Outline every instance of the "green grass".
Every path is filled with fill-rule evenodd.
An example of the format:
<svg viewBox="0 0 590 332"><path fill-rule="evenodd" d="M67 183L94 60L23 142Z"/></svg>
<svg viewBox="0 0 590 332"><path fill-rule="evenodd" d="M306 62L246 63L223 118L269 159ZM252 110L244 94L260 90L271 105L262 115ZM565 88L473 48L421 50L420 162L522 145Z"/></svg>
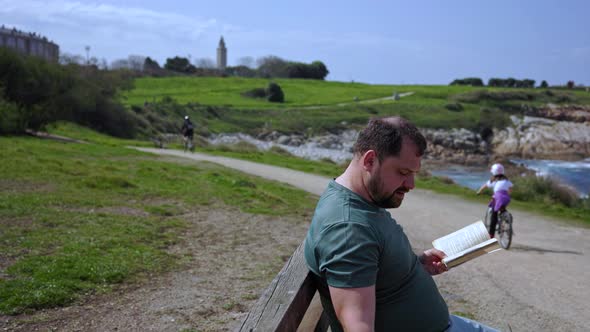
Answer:
<svg viewBox="0 0 590 332"><path fill-rule="evenodd" d="M523 113L522 104L538 106L549 102L560 103L560 96L564 95L579 104L590 104L590 94L580 91L553 91L551 95L540 89L516 89L458 86L398 85L377 85L309 80L283 79L276 80L285 92L286 102L281 104L241 96L242 92L258 87L265 87L269 80L256 78L181 77L149 78L136 79L134 89L122 93L120 99L128 106L143 107L145 101L151 103L148 109L153 109L158 115L172 121L179 121L184 114L189 114L195 120L197 131L203 134L212 133L242 132L256 134L262 131L274 130L290 133L320 133L365 125L370 117L398 115L406 117L421 127L446 129L459 127L476 130L483 126L504 127L509 121L509 115ZM394 91L399 93L414 92L398 101L388 100L369 102L374 99L392 96ZM462 110L457 111L448 110L445 105L461 102ZM355 96L359 98L360 102L352 101ZM530 101L522 97L532 96Z"/></svg>
<svg viewBox="0 0 590 332"><path fill-rule="evenodd" d="M393 95L394 87L387 85L372 85L357 83L330 82L314 80L292 79L280 79L244 78L230 77L226 78L216 77L169 77L159 78L144 77L135 80L135 89L125 92L121 95L122 101L127 105L140 105L167 97L171 97L182 104L191 102L207 105L230 106L238 108L286 108L306 106L327 105L348 102L352 102L356 95L360 100L374 99ZM285 94L285 102L280 104L241 96L243 92L256 88L266 88L271 81L279 84Z"/></svg>
<svg viewBox="0 0 590 332"><path fill-rule="evenodd" d="M0 313L13 314L29 310L64 305L87 293L107 291L117 284L137 280L148 274L167 270L179 264L180 258L167 253L166 248L178 242L180 233L188 226L183 213L202 206L226 209L230 207L249 213L277 215L290 215L312 210L316 200L305 192L283 185L235 172L216 165L206 164L195 166L163 162L150 155L119 147L128 143L92 134L89 139L107 140L107 144L75 144L24 137L0 137L0 151L3 161L0 166L0 257L3 263L0 279ZM69 127L78 133L82 132L80 128ZM62 132L70 136L74 132Z"/></svg>
<svg viewBox="0 0 590 332"><path fill-rule="evenodd" d="M144 140L135 140L114 138L114 137L104 134L99 133L91 129L69 122L61 122L53 123L47 126L46 131L52 134L74 139L90 143L94 143L106 146L116 147L133 146L153 146L153 144Z"/></svg>

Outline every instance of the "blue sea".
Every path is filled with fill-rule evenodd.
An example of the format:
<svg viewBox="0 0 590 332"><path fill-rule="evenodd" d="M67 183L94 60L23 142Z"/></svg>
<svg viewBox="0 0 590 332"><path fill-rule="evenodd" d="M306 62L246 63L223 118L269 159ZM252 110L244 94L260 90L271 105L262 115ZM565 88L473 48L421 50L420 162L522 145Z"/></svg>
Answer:
<svg viewBox="0 0 590 332"><path fill-rule="evenodd" d="M521 164L534 171L540 176L548 176L556 179L561 182L570 186L578 191L581 197L587 197L590 193L590 158L579 161L541 160L517 159L511 159L513 163ZM490 172L486 169L482 169L459 166L449 166L448 168L431 171L432 175L449 177L458 184L472 189L476 190L486 181L490 178Z"/></svg>

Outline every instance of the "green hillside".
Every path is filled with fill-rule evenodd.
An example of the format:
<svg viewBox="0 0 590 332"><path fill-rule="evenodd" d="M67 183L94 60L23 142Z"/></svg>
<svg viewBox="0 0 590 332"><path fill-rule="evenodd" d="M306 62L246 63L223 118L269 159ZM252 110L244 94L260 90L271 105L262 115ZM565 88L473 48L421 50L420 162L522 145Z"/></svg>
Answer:
<svg viewBox="0 0 590 332"><path fill-rule="evenodd" d="M128 105L139 105L166 97L170 97L182 104L189 103L198 103L206 105L229 106L236 108L286 108L306 106L327 105L352 102L355 96L362 100L373 99L391 96L396 88L388 85L372 85L357 83L328 82L315 80L291 79L282 79L242 78L234 77L230 78L212 77L175 77L155 78L147 77L135 80L135 89L127 92L123 95L124 103ZM279 84L285 93L285 102L281 104L274 104L261 99L250 98L241 96L243 92L256 88L265 88L271 81Z"/></svg>
<svg viewBox="0 0 590 332"><path fill-rule="evenodd" d="M202 135L226 132L242 132L253 134L274 130L289 133L304 133L313 134L364 125L371 116L401 115L413 121L420 127L445 129L460 127L477 130L487 127L503 127L509 123L509 116L523 114L529 106L537 106L549 103L560 104L590 104L590 94L583 91L532 89L517 89L458 86L394 85L372 85L368 84L286 79L273 80L283 88L286 103L271 103L263 99L256 99L242 96L243 92L256 88L264 88L270 80L254 78L181 77L150 78L136 78L133 89L122 92L119 99L146 120L141 128L153 128L152 132L177 132L180 119L186 114L196 120L197 132ZM407 95L396 101L387 98L392 96L394 92Z"/></svg>

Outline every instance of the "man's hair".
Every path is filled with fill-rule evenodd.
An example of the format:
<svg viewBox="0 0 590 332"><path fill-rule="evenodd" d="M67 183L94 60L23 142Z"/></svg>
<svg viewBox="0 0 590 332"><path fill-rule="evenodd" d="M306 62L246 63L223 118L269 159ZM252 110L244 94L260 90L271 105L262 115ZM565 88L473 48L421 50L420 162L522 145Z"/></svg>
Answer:
<svg viewBox="0 0 590 332"><path fill-rule="evenodd" d="M362 155L369 150L374 150L377 156L380 161L391 156L399 156L404 139L409 139L417 146L419 156L423 155L426 149L426 140L414 124L403 118L399 117L388 117L386 118L374 118L370 120L368 124L360 133L353 147L353 153L358 156Z"/></svg>

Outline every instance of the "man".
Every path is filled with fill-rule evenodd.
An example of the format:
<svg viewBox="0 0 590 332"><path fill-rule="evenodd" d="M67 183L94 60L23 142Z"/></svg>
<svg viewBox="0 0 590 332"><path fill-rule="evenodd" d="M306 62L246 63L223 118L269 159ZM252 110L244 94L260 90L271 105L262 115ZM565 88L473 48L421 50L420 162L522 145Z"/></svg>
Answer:
<svg viewBox="0 0 590 332"><path fill-rule="evenodd" d="M329 183L328 187L319 200L305 243L305 255L306 261L316 280L324 309L330 319L331 331L476 331L481 328L485 331L495 331L475 322L450 315L446 304L431 276L447 271L441 260L446 255L437 249L430 249L418 256L414 254L401 226L394 220L386 209L399 207L406 193L414 188L414 176L419 171L426 146L425 139L415 126L403 118L394 117L380 119L372 119L359 136L353 148L353 159L343 174Z"/></svg>

